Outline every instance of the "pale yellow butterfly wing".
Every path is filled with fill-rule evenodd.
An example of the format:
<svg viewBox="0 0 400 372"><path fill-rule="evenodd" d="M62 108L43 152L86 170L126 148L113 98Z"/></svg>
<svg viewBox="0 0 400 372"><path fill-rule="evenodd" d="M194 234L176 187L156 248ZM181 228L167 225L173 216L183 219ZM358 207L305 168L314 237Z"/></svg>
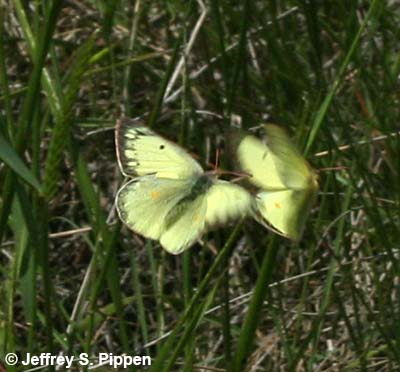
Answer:
<svg viewBox="0 0 400 372"><path fill-rule="evenodd" d="M165 228L160 238L160 244L170 253L178 255L195 243L205 231L205 217L207 204L206 201L205 194L202 194L193 200L184 200L174 208L180 208L179 213L174 213L175 217L172 222L169 222L167 217Z"/></svg>
<svg viewBox="0 0 400 372"><path fill-rule="evenodd" d="M257 212L256 215L258 218L258 213L273 227L282 235L286 237L297 241L300 239L304 229L308 214L315 199L316 193L312 190L283 190L285 191L260 192L256 197Z"/></svg>
<svg viewBox="0 0 400 372"><path fill-rule="evenodd" d="M184 149L160 136L147 127L140 124L136 121L128 119L122 119L117 122L115 134L117 155L119 165L123 174L128 177L140 176L154 174L158 177L162 178L179 179L185 179L203 174L203 171L201 167Z"/></svg>
<svg viewBox="0 0 400 372"><path fill-rule="evenodd" d="M237 156L241 169L250 175L249 181L259 187L265 190L304 189L316 185L316 176L309 165L290 138L284 129L271 124L264 125L265 133L264 142L252 135L246 135L242 137L237 148Z"/></svg>
<svg viewBox="0 0 400 372"><path fill-rule="evenodd" d="M159 179L154 175L149 175L136 178L128 182L119 190L116 200L116 205L120 220L132 230L147 238L158 240L165 231L165 222L166 218L190 189L191 185L187 181L181 180L163 179Z"/></svg>
<svg viewBox="0 0 400 372"><path fill-rule="evenodd" d="M285 186L291 189L305 189L310 187L314 183L316 183L316 176L308 163L284 129L272 124L265 124L264 128L266 136L266 145L271 152L273 160L275 164L275 168L280 178Z"/></svg>
<svg viewBox="0 0 400 372"><path fill-rule="evenodd" d="M216 181L212 185L210 180L202 180L204 188L197 196L190 193L194 185L182 180L159 179L153 175L134 178L123 186L118 193L116 205L118 213L122 221L132 230L147 238L159 240L164 249L173 254L179 254L189 247L200 238L207 228L217 224L222 224L245 215L249 213L252 201L251 196L239 186L223 181ZM211 186L206 186L209 181Z"/></svg>
<svg viewBox="0 0 400 372"><path fill-rule="evenodd" d="M252 204L252 197L247 191L238 185L221 180L218 180L211 186L206 195L207 207L205 219L207 226L212 226L218 224L224 224L229 221L245 216L250 212Z"/></svg>
<svg viewBox="0 0 400 372"><path fill-rule="evenodd" d="M296 240L300 239L307 217L318 190L318 182L314 172L292 141L284 129L268 123L264 126L265 134L265 141L261 140L252 135L243 135L237 149L237 154L240 168L250 175L249 181L261 189L256 198L256 209L255 216L258 220L260 215L281 234L289 238Z"/></svg>
<svg viewBox="0 0 400 372"><path fill-rule="evenodd" d="M149 239L158 240L164 249L173 254L178 254L188 248L201 236L205 229L206 197L208 185L211 181L205 176L198 182L205 188L200 190L198 194L192 192L197 179L181 180L159 178L154 175L148 175L132 179L119 190L116 200L116 205L119 217L131 230Z"/></svg>
<svg viewBox="0 0 400 372"><path fill-rule="evenodd" d="M267 189L281 189L285 187L279 173L276 168L276 160L273 154L266 145L266 144L256 137L252 135L244 135L242 138L237 148L237 157L241 170L249 174L250 176L249 181L260 188Z"/></svg>
<svg viewBox="0 0 400 372"><path fill-rule="evenodd" d="M168 225L166 231L162 235L160 239L161 245L168 251L174 254L178 254L194 243L207 229L218 224L224 224L230 221L247 215L250 211L252 204L252 198L248 192L239 186L225 181L217 180L203 193L193 200L182 200L176 208L181 208L177 212L172 224Z"/></svg>
<svg viewBox="0 0 400 372"><path fill-rule="evenodd" d="M194 243L204 232L206 228L217 223L224 223L229 220L245 214L250 210L251 199L248 193L236 185L232 185L224 181L215 181L205 174L200 166L188 153L178 146L156 134L148 128L131 120L122 120L117 123L116 136L117 157L122 173L128 177L135 177L121 188L117 194L116 205L120 219L132 230L150 239L159 240L160 244L169 252L173 254L180 253Z"/></svg>

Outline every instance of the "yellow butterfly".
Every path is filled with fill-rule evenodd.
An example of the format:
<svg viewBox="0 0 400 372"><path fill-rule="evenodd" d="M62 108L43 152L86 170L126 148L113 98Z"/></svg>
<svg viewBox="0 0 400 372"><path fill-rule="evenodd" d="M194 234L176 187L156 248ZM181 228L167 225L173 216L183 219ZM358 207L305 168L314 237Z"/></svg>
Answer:
<svg viewBox="0 0 400 372"><path fill-rule="evenodd" d="M318 191L318 185L317 178L315 173L291 140L284 129L272 124L265 124L264 128L266 137L265 143L253 135L243 135L239 141L237 149L237 157L241 169L250 175L249 181L261 189L255 197L256 212L256 220L260 215L282 235L293 240L299 240L302 234L308 214L315 199Z"/></svg>
<svg viewBox="0 0 400 372"><path fill-rule="evenodd" d="M122 173L130 179L118 192L116 199L116 206L120 219L131 229L147 238L158 240L167 251L173 254L179 254L191 245L211 226L225 223L229 220L246 215L251 209L252 197L248 192L239 186L222 180L218 180L213 176L204 172L200 165L182 148L158 135L147 127L133 120L123 119L117 122L115 135L116 141L117 158Z"/></svg>

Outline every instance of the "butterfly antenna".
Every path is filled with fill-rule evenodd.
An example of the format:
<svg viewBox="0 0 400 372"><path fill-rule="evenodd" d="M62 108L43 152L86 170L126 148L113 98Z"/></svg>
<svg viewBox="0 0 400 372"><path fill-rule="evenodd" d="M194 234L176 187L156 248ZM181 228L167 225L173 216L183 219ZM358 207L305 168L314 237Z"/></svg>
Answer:
<svg viewBox="0 0 400 372"><path fill-rule="evenodd" d="M123 173L123 169L121 156L120 151L120 138L121 128L125 119L126 118L122 117L117 120L115 127L114 137L115 145L116 152L117 162L122 173Z"/></svg>
<svg viewBox="0 0 400 372"><path fill-rule="evenodd" d="M349 169L349 167L343 166L337 166L335 167L329 167L321 168L317 169L317 172L334 171L340 171L344 170Z"/></svg>
<svg viewBox="0 0 400 372"><path fill-rule="evenodd" d="M216 175L224 173L226 173L218 169L219 163L219 149L217 149L216 152L215 159L215 163L208 162L208 166L213 169L208 173Z"/></svg>
<svg viewBox="0 0 400 372"><path fill-rule="evenodd" d="M220 151L220 150L218 147L216 150L216 158L215 156L216 161L215 159L214 171L216 171L219 165Z"/></svg>
<svg viewBox="0 0 400 372"><path fill-rule="evenodd" d="M209 164L213 169L210 173L217 175L223 175L221 174L228 175L232 175L236 177L230 181L235 183L241 181L239 180L245 179L251 177L251 174L250 174L246 172L241 172L229 171L221 169L219 169L219 167L220 153L221 153L219 148L217 148L216 151L215 159L215 163L214 164L210 163Z"/></svg>

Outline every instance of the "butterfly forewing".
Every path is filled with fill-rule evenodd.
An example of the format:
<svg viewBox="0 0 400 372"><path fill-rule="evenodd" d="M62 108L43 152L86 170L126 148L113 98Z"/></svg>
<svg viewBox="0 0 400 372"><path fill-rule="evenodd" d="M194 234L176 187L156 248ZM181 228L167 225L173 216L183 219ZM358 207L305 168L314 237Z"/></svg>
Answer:
<svg viewBox="0 0 400 372"><path fill-rule="evenodd" d="M284 186L279 174L276 170L276 166L272 152L268 149L264 143L254 136L248 135L241 140L237 149L237 155L241 169L250 175L249 181L259 187L267 189L278 190L284 188Z"/></svg>
<svg viewBox="0 0 400 372"><path fill-rule="evenodd" d="M116 128L116 144L118 161L123 174L130 177L154 174L158 177L162 178L179 179L184 179L202 174L203 171L201 167L188 153L178 146L158 135L148 128L140 124L133 120L126 119L122 119L118 121Z"/></svg>
<svg viewBox="0 0 400 372"><path fill-rule="evenodd" d="M281 180L288 187L292 189L303 189L308 188L313 181L314 175L312 170L292 140L284 129L272 124L266 124L264 127L266 135L267 145L272 154L274 164Z"/></svg>

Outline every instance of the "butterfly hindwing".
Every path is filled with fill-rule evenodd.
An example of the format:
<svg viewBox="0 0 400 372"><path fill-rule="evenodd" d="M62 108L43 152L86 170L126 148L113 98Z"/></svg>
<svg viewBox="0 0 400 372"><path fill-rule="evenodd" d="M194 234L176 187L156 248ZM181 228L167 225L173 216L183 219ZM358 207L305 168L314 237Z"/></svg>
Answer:
<svg viewBox="0 0 400 372"><path fill-rule="evenodd" d="M238 185L221 180L218 180L211 186L206 195L207 209L205 219L207 226L212 226L218 224L223 224L234 219L247 215L251 208L252 202L252 198L248 192Z"/></svg>
<svg viewBox="0 0 400 372"><path fill-rule="evenodd" d="M117 155L121 170L125 176L133 177L154 174L161 178L179 179L183 179L202 174L203 171L199 164L182 148L158 135L147 127L129 119L122 119L118 121L116 128L116 143Z"/></svg>
<svg viewBox="0 0 400 372"><path fill-rule="evenodd" d="M173 219L169 224L166 218L167 226L160 238L160 243L169 253L178 254L182 252L193 244L205 232L205 217L207 205L204 194L201 194L193 200L187 200L183 199L180 204L175 207L179 209L179 214L175 214Z"/></svg>
<svg viewBox="0 0 400 372"><path fill-rule="evenodd" d="M267 191L258 193L256 197L256 203L258 211L264 219L268 222L283 235L296 241L300 239L305 226L306 218L313 203L315 198L315 194L307 193L307 191L290 190L269 192Z"/></svg>
<svg viewBox="0 0 400 372"><path fill-rule="evenodd" d="M232 184L226 181L216 180L205 189L193 200L189 198L182 199L176 207L178 213L174 217L171 225L161 237L160 242L170 253L176 254L180 253L189 246L203 234L210 227L220 224L224 224L232 220L247 215L251 207L252 199L249 193L238 185Z"/></svg>
<svg viewBox="0 0 400 372"><path fill-rule="evenodd" d="M132 230L148 238L159 240L162 234L165 230L165 221L167 217L184 196L188 189L190 190L190 186L185 180L160 179L153 175L149 175L136 178L125 184L118 192L116 202L117 210L121 220Z"/></svg>
<svg viewBox="0 0 400 372"><path fill-rule="evenodd" d="M147 238L160 241L160 243L169 253L178 254L194 243L204 231L205 225L205 213L206 209L205 192L199 195L193 199L189 197L194 184L184 180L157 178L154 174L133 179L123 186L118 193L116 202L118 213L122 221L132 230Z"/></svg>

